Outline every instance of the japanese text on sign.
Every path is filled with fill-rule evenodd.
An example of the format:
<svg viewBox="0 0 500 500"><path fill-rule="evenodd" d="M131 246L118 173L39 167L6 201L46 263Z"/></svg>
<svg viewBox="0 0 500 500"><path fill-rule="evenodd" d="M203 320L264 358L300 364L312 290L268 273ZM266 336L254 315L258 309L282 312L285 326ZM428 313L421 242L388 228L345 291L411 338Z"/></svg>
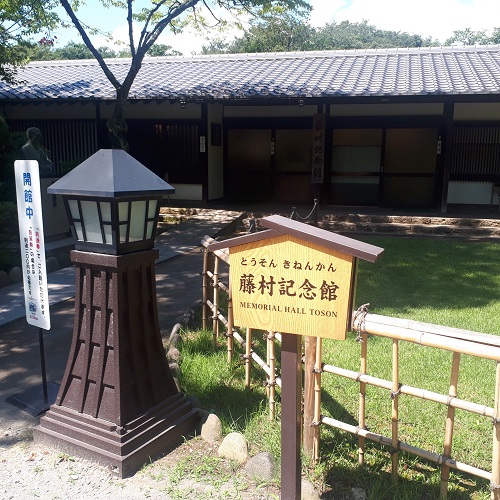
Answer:
<svg viewBox="0 0 500 500"><path fill-rule="evenodd" d="M50 322L47 281L45 259L44 237L38 162L33 160L17 160L15 164L16 189L19 225L20 241L26 309L27 323L46 329L50 329Z"/></svg>
<svg viewBox="0 0 500 500"><path fill-rule="evenodd" d="M312 160L312 172L311 183L322 183L324 174L324 155L325 133L325 116L322 114L316 114L313 118L313 137Z"/></svg>
<svg viewBox="0 0 500 500"><path fill-rule="evenodd" d="M350 297L353 257L331 250L327 252L312 245L305 245L292 236L282 235L263 242L254 242L231 249L231 272L234 318L237 325L305 335L323 336L333 338L344 338Z"/></svg>

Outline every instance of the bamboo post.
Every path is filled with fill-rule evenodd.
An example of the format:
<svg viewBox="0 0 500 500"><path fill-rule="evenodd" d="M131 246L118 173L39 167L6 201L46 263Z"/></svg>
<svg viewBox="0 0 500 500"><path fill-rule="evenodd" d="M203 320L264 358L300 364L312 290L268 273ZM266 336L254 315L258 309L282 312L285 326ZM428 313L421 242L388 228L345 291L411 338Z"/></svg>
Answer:
<svg viewBox="0 0 500 500"><path fill-rule="evenodd" d="M359 426L362 430L366 428L366 383L361 381L360 380L359 409ZM367 347L368 335L365 333L361 333L361 355L360 374L366 375L367 371ZM365 442L365 438L359 434L358 441L358 461L359 465L364 465Z"/></svg>
<svg viewBox="0 0 500 500"><path fill-rule="evenodd" d="M447 415L443 453L445 457L451 458L452 446L454 427L455 407L448 405ZM460 353L454 352L453 355L452 367L450 380L449 399L457 397L457 388L459 375ZM444 463L441 467L441 476L440 497L444 499L447 498L448 483L450 470L449 466Z"/></svg>
<svg viewBox="0 0 500 500"><path fill-rule="evenodd" d="M266 341L266 365L269 366L270 362L270 338L271 332L269 331L263 335ZM265 384L266 397L269 399L270 397L270 375L269 373Z"/></svg>
<svg viewBox="0 0 500 500"><path fill-rule="evenodd" d="M319 461L320 449L320 432L321 410L321 385L322 363L322 337L316 337L316 356L314 373L315 375L315 394L314 401L313 444L313 459L315 463Z"/></svg>
<svg viewBox="0 0 500 500"><path fill-rule="evenodd" d="M219 321L218 317L219 303L219 260L215 255L214 258L213 287L214 292L213 295L213 308L214 306L213 315L213 336L214 346L216 346L219 335Z"/></svg>
<svg viewBox="0 0 500 500"><path fill-rule="evenodd" d="M228 306L227 339L227 359L229 364L232 363L233 356L234 350L234 337L233 333L234 325L234 318L233 313L232 300L231 287L229 282L228 293Z"/></svg>
<svg viewBox="0 0 500 500"><path fill-rule="evenodd" d="M493 443L492 462L491 491L491 500L500 500L500 362L497 362L496 367L496 371L494 408L493 429Z"/></svg>
<svg viewBox="0 0 500 500"><path fill-rule="evenodd" d="M316 358L316 350L317 346L316 337L306 336L304 340L305 346L305 352L304 385L303 389L304 393L303 429L303 447L305 456L309 457L314 461L314 439L315 429L314 424L315 392L314 388L315 384L315 373L314 373Z"/></svg>
<svg viewBox="0 0 500 500"><path fill-rule="evenodd" d="M206 248L203 251L203 261L202 284L202 299L203 303L202 312L202 328L205 330L208 326L208 308L207 304L208 296L208 272L209 252Z"/></svg>
<svg viewBox="0 0 500 500"><path fill-rule="evenodd" d="M398 374L399 370L399 345L397 339L393 339L392 344L392 390L391 394L392 404L392 426L391 449L392 470L391 475L393 484L397 483L398 477L398 409L399 387L399 378Z"/></svg>
<svg viewBox="0 0 500 500"><path fill-rule="evenodd" d="M268 339L268 364L270 373L269 374L269 400L270 416L270 420L274 420L275 416L275 393L276 377L275 344L275 337L274 332L269 332Z"/></svg>
<svg viewBox="0 0 500 500"><path fill-rule="evenodd" d="M252 338L252 329L248 328L246 330L245 354L245 386L250 390L250 378L251 364L252 344L251 346Z"/></svg>

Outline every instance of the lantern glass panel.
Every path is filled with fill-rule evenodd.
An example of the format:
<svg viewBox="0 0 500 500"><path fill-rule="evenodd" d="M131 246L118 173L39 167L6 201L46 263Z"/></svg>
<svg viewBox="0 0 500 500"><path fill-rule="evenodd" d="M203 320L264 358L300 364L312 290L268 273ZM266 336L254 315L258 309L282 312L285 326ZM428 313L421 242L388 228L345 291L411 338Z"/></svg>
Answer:
<svg viewBox="0 0 500 500"><path fill-rule="evenodd" d="M103 222L111 222L111 204L108 202L100 202L100 207L102 219Z"/></svg>
<svg viewBox="0 0 500 500"><path fill-rule="evenodd" d="M148 219L150 219L154 218L156 214L156 210L158 202L158 200L149 200L148 213Z"/></svg>
<svg viewBox="0 0 500 500"><path fill-rule="evenodd" d="M82 241L84 240L83 235L82 226L80 222L78 222L74 221L74 225L76 233L77 240Z"/></svg>
<svg viewBox="0 0 500 500"><path fill-rule="evenodd" d="M108 244L112 245L112 229L111 225L103 225L105 239L105 243Z"/></svg>
<svg viewBox="0 0 500 500"><path fill-rule="evenodd" d="M153 235L154 225L154 221L149 221L147 224L147 230L146 239L152 239Z"/></svg>
<svg viewBox="0 0 500 500"><path fill-rule="evenodd" d="M80 216L78 206L78 202L75 200L68 200L68 204L70 209L71 216L73 220L80 220Z"/></svg>
<svg viewBox="0 0 500 500"><path fill-rule="evenodd" d="M129 241L139 241L144 239L144 230L146 222L146 208L147 200L140 200L138 201L133 201L132 204Z"/></svg>
<svg viewBox="0 0 500 500"><path fill-rule="evenodd" d="M90 242L103 243L100 220L97 206L97 202L93 201L81 201L82 218L85 229L86 241Z"/></svg>
<svg viewBox="0 0 500 500"><path fill-rule="evenodd" d="M120 243L125 243L127 240L127 224L120 224L119 228L120 238Z"/></svg>
<svg viewBox="0 0 500 500"><path fill-rule="evenodd" d="M121 202L118 204L119 214L119 222L126 222L128 221L129 203L130 202Z"/></svg>

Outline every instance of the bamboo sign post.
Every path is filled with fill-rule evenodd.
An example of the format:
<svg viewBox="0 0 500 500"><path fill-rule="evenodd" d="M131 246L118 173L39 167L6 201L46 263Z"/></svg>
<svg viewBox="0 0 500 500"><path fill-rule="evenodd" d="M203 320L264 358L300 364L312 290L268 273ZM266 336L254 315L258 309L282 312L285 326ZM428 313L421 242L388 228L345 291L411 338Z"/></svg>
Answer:
<svg viewBox="0 0 500 500"><path fill-rule="evenodd" d="M300 400L301 390L300 335L338 339L345 339L353 307L357 258L373 262L381 255L383 249L315 227L280 216L274 215L260 220L260 226L267 230L208 245L211 252L222 248L230 248L230 277L234 325L247 328L282 332L282 499L300 499Z"/></svg>

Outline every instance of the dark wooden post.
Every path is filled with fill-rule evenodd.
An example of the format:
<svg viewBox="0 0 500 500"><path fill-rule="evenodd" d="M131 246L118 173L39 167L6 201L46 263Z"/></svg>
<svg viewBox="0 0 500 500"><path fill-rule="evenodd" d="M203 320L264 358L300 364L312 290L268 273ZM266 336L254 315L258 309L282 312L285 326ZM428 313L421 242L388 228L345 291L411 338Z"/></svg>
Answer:
<svg viewBox="0 0 500 500"><path fill-rule="evenodd" d="M281 359L282 367L282 408L281 441L281 459L282 463L281 474L281 500L301 500L301 458L300 454L301 416L300 408L301 404L301 335L282 333L282 341Z"/></svg>

